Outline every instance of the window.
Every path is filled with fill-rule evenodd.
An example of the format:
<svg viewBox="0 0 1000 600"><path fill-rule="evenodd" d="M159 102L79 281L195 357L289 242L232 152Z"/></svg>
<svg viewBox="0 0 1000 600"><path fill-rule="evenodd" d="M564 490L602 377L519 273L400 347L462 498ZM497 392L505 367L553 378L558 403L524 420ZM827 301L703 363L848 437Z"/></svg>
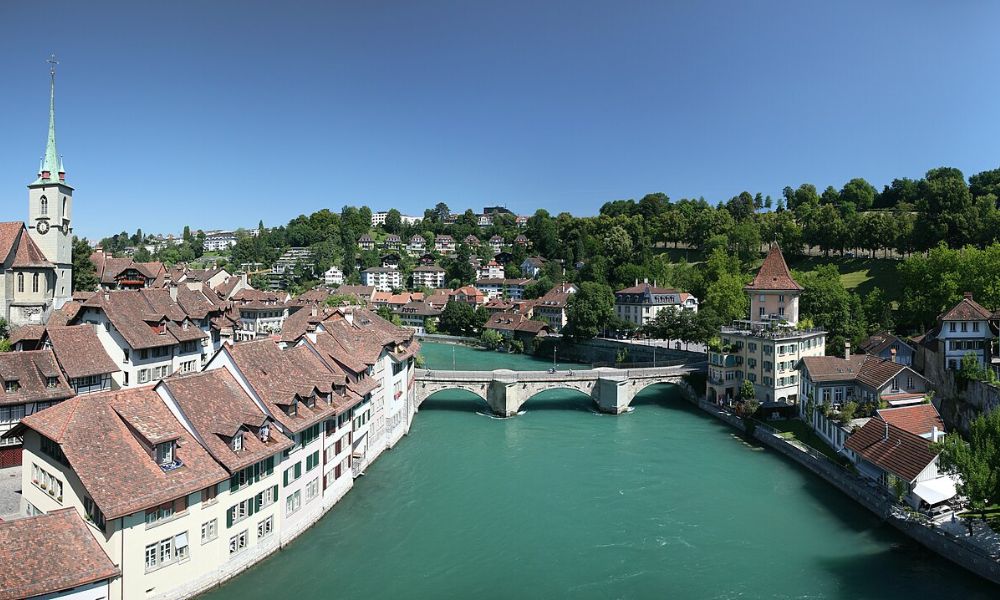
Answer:
<svg viewBox="0 0 1000 600"><path fill-rule="evenodd" d="M241 521L256 512L256 498L249 498L238 503L229 509L227 516L227 526L231 527L232 525Z"/></svg>
<svg viewBox="0 0 1000 600"><path fill-rule="evenodd" d="M231 476L230 481L230 491L234 492L247 485L255 483L262 477L271 475L273 473L274 461L274 457L272 456L256 464L244 468Z"/></svg>
<svg viewBox="0 0 1000 600"><path fill-rule="evenodd" d="M137 382L140 384L148 383L150 380L150 369L139 369L137 372Z"/></svg>
<svg viewBox="0 0 1000 600"><path fill-rule="evenodd" d="M148 527L160 521L172 518L176 514L182 513L187 510L187 497L184 496L172 502L165 503L157 507L145 510L145 520Z"/></svg>
<svg viewBox="0 0 1000 600"><path fill-rule="evenodd" d="M247 531L245 530L230 539L229 550L230 555L238 553L247 547Z"/></svg>
<svg viewBox="0 0 1000 600"><path fill-rule="evenodd" d="M297 416L297 407L298 401L294 399L291 404L286 407L286 411L289 416Z"/></svg>
<svg viewBox="0 0 1000 600"><path fill-rule="evenodd" d="M233 451L237 452L242 451L243 447L243 436L242 431L233 436L232 441L232 447Z"/></svg>
<svg viewBox="0 0 1000 600"><path fill-rule="evenodd" d="M278 499L278 486L275 485L266 489L255 497L256 505L256 511L271 505Z"/></svg>
<svg viewBox="0 0 1000 600"><path fill-rule="evenodd" d="M952 322L950 322L949 325L949 332L956 332L956 323Z"/></svg>
<svg viewBox="0 0 1000 600"><path fill-rule="evenodd" d="M172 441L161 443L156 445L156 460L159 465L162 465L172 463L174 459L175 442Z"/></svg>
<svg viewBox="0 0 1000 600"><path fill-rule="evenodd" d="M33 277L33 284L32 282L33 293L38 293L39 289L39 274L34 272Z"/></svg>
<svg viewBox="0 0 1000 600"><path fill-rule="evenodd" d="M763 317L765 314L765 308L764 306L760 306L759 309L759 316Z"/></svg>
<svg viewBox="0 0 1000 600"><path fill-rule="evenodd" d="M301 506L301 490L298 490L286 498L286 515L291 515L295 513Z"/></svg>
<svg viewBox="0 0 1000 600"><path fill-rule="evenodd" d="M258 524L257 529L257 535L258 539L262 539L272 533L273 529L273 517L269 517Z"/></svg>
<svg viewBox="0 0 1000 600"><path fill-rule="evenodd" d="M106 523L105 518L102 512L91 498L84 496L84 509L87 520L103 530Z"/></svg>
<svg viewBox="0 0 1000 600"><path fill-rule="evenodd" d="M965 322L961 322L961 332L967 332L967 328L968 324Z"/></svg>
<svg viewBox="0 0 1000 600"><path fill-rule="evenodd" d="M17 278L17 280L18 292L24 292L24 274L19 272Z"/></svg>
<svg viewBox="0 0 1000 600"><path fill-rule="evenodd" d="M979 322L973 322L972 325L972 331L974 332L978 332L979 330Z"/></svg>
<svg viewBox="0 0 1000 600"><path fill-rule="evenodd" d="M207 504L216 501L217 497L217 488L216 484L206 488L201 491L201 500L202 504Z"/></svg>
<svg viewBox="0 0 1000 600"><path fill-rule="evenodd" d="M319 494L319 479L318 477L307 483L306 489L306 501L307 503L316 498Z"/></svg>
<svg viewBox="0 0 1000 600"><path fill-rule="evenodd" d="M306 457L306 471L308 472L315 468L319 465L320 452L318 450L311 454Z"/></svg>
<svg viewBox="0 0 1000 600"><path fill-rule="evenodd" d="M18 380L10 380L5 382L5 392L17 392L20 388Z"/></svg>
<svg viewBox="0 0 1000 600"><path fill-rule="evenodd" d="M320 432L320 424L318 423L305 430L300 434L301 445L305 446L315 440L319 436Z"/></svg>
<svg viewBox="0 0 1000 600"><path fill-rule="evenodd" d="M218 526L217 519L213 519L201 525L201 543L204 544L217 538Z"/></svg>
<svg viewBox="0 0 1000 600"><path fill-rule="evenodd" d="M63 484L60 480L50 473L36 464L32 464L32 482L35 485L57 501L62 504L63 492Z"/></svg>
<svg viewBox="0 0 1000 600"><path fill-rule="evenodd" d="M188 548L188 536L186 531L152 544L145 546L145 563L147 572L161 568L173 563L185 560L189 557Z"/></svg>
<svg viewBox="0 0 1000 600"><path fill-rule="evenodd" d="M46 196L42 195L40 198L40 215L47 215L48 211L48 201Z"/></svg>
<svg viewBox="0 0 1000 600"><path fill-rule="evenodd" d="M185 373L193 372L195 370L196 366L195 366L197 361L192 360L190 361L186 361L181 363L180 368L180 372Z"/></svg>
<svg viewBox="0 0 1000 600"><path fill-rule="evenodd" d="M301 468L302 466L301 462L299 462L285 470L284 475L284 485L287 486L292 482L296 481L300 477L302 472Z"/></svg>

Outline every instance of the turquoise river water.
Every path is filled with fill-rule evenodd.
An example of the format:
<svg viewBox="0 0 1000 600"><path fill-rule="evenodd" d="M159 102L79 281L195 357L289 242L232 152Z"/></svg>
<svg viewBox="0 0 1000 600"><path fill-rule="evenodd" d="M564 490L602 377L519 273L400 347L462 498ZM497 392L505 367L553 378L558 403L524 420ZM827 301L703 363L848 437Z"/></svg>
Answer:
<svg viewBox="0 0 1000 600"><path fill-rule="evenodd" d="M415 598L798 598L821 599L892 598L998 599L1000 590L930 553L882 523L820 479L781 456L747 444L728 427L692 407L671 386L654 386L637 397L633 412L618 417L593 413L587 397L576 392L552 390L526 402L524 414L507 420L488 417L485 403L464 392L441 392L425 402L408 436L376 462L338 505L286 549L205 596L203 600L340 598L369 600ZM429 368L489 369L541 369L551 364L531 358L428 343L422 347Z"/></svg>

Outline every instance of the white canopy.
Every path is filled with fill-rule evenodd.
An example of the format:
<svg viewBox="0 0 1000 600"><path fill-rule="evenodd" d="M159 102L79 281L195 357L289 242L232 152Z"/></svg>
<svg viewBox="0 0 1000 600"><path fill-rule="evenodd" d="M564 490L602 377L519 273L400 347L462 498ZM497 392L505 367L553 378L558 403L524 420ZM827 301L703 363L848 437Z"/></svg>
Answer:
<svg viewBox="0 0 1000 600"><path fill-rule="evenodd" d="M950 477L944 476L929 480L920 482L913 488L913 494L920 498L929 505L934 505L948 500L956 495L955 483Z"/></svg>

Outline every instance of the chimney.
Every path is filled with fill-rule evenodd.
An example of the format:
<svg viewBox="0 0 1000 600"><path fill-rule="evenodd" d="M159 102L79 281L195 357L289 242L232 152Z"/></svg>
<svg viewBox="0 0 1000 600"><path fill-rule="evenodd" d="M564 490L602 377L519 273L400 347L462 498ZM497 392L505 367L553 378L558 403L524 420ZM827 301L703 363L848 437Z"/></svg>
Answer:
<svg viewBox="0 0 1000 600"><path fill-rule="evenodd" d="M938 440L939 435L939 431L936 425L935 424L932 428L931 437L931 442L937 442Z"/></svg>
<svg viewBox="0 0 1000 600"><path fill-rule="evenodd" d="M311 316L314 317L318 316L318 309L316 304L311 305Z"/></svg>
<svg viewBox="0 0 1000 600"><path fill-rule="evenodd" d="M844 358L849 360L851 357L851 346L850 342L845 342L844 347L845 347L844 354Z"/></svg>
<svg viewBox="0 0 1000 600"><path fill-rule="evenodd" d="M890 351L890 359L892 363L896 362L897 355L897 351L895 348L891 348Z"/></svg>
<svg viewBox="0 0 1000 600"><path fill-rule="evenodd" d="M176 285L170 285L168 289L169 289L169 293L170 295L171 301L176 302L177 300L178 290Z"/></svg>
<svg viewBox="0 0 1000 600"><path fill-rule="evenodd" d="M110 299L110 292L109 290L105 290L104 293L104 299L105 301L109 301Z"/></svg>
<svg viewBox="0 0 1000 600"><path fill-rule="evenodd" d="M963 295L965 299L972 300L973 298L973 293L968 291L965 291Z"/></svg>

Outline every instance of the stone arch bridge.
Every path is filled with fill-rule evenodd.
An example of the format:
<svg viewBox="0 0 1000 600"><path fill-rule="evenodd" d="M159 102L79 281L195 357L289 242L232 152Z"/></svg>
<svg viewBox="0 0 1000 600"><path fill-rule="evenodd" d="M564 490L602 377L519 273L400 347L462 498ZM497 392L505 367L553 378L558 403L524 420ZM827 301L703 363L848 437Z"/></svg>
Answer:
<svg viewBox="0 0 1000 600"><path fill-rule="evenodd" d="M678 384L685 374L705 369L704 364L687 364L676 366L630 369L603 368L567 371L516 371L508 370L478 371L417 370L415 379L417 407L426 399L437 392L456 389L472 392L487 403L494 414L507 417L516 415L526 401L540 392L552 389L574 389L589 395L601 411L614 414L625 412L636 395L648 386L659 383Z"/></svg>

